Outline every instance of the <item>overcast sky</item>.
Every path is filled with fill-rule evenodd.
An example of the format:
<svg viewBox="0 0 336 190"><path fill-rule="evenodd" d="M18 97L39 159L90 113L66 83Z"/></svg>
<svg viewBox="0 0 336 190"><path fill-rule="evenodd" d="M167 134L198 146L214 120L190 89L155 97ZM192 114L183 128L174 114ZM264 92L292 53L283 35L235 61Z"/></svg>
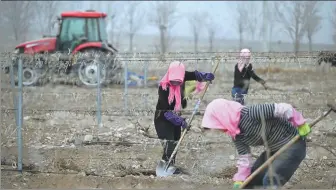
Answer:
<svg viewBox="0 0 336 190"><path fill-rule="evenodd" d="M175 26L172 30L173 34L179 36L191 36L191 32L188 26L188 22L186 18L189 13L196 11L205 11L212 15L215 20L215 22L219 24L220 28L217 32L219 37L224 37L228 39L238 39L238 33L234 26L235 16L235 10L238 2L230 1L180 1L178 4L178 12L182 15L180 20ZM322 28L314 37L314 43L322 43L333 44L332 35L333 31L329 20L332 8L336 6L336 2L330 1L324 1L321 10L321 14L324 18L322 24ZM274 34L273 41L281 40L284 41L290 41L289 37L285 33L278 29ZM158 34L158 29L153 26L148 25L138 32L144 34ZM143 0L142 7L143 10L148 10L150 3ZM77 2L83 4L88 8L93 2ZM114 4L119 9L123 4L128 2L118 2L119 4ZM262 2L260 1L258 2L254 2L259 4L261 9ZM104 6L105 9L108 6ZM204 38L206 38L204 33ZM306 39L303 40L306 42Z"/></svg>

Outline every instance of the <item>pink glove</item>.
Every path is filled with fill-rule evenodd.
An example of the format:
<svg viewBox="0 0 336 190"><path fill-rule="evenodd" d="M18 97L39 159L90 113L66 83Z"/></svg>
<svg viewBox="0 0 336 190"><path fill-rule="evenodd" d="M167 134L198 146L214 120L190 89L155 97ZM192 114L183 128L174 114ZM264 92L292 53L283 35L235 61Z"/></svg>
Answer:
<svg viewBox="0 0 336 190"><path fill-rule="evenodd" d="M204 82L198 82L197 80L195 92L198 93L199 93L203 90L204 90L206 83Z"/></svg>
<svg viewBox="0 0 336 190"><path fill-rule="evenodd" d="M297 111L293 108L293 114L289 121L296 127L300 126L306 123L306 119L303 117L301 113Z"/></svg>
<svg viewBox="0 0 336 190"><path fill-rule="evenodd" d="M306 121L300 112L296 111L292 106L292 105L285 103L278 103L273 104L275 105L274 115L275 117L279 117L284 118L291 122L293 126L297 127L305 123Z"/></svg>
<svg viewBox="0 0 336 190"><path fill-rule="evenodd" d="M237 165L236 165L238 169L237 173L234 175L233 180L234 181L243 181L251 174L251 170L253 162L252 155L250 154L246 154L244 155L240 155L237 162Z"/></svg>

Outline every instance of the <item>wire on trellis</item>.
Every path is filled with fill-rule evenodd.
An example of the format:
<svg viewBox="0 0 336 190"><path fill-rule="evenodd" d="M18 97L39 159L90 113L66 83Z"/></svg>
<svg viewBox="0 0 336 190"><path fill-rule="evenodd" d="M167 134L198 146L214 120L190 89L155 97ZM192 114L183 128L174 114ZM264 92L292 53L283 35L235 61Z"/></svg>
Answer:
<svg viewBox="0 0 336 190"><path fill-rule="evenodd" d="M59 61L51 64L48 58L52 58L58 60L63 56L69 56L59 53L49 54L35 54L34 56L25 54L15 55L11 53L3 53L1 56L1 61L5 60L7 67L9 64L12 70L13 62L13 57L18 58L19 63L18 68L19 88L15 87L14 82L11 78L11 88L7 87L2 88L2 92L14 95L14 104L18 108L10 108L2 107L2 113L8 114L16 112L16 117L18 136L19 150L19 155L22 155L22 148L20 132L22 127L22 122L23 114L43 114L55 112L64 112L78 114L83 114L96 115L98 126L101 126L101 115L116 116L135 116L150 115L154 114L154 110L152 109L141 110L137 108L132 109L128 108L128 97L141 96L139 97L150 98L151 94L141 93L128 93L128 83L127 73L128 67L135 66L140 66L145 68L145 76L147 76L148 64L150 62L158 62L155 66L157 68L162 68L164 65L168 67L169 61L178 60L188 62L190 65L191 63L187 61L194 61L197 66L199 65L200 61L213 61L218 55L222 65L224 65L230 60L236 60L237 58L238 52L206 52L199 53L181 52L167 53L163 55L149 52L150 53L142 53L124 54L120 53L115 56L117 60L124 63L125 70L124 79L124 93L118 93L108 94L108 92L103 92L101 85L97 85L97 89L96 93L89 92L85 97L96 95L96 109L94 110L90 108L86 110L74 109L70 110L60 109L23 109L23 105L24 99L35 93L34 91L26 92L26 89L22 87L22 70L25 66L34 64L39 67L44 64L54 68L61 68L69 66L69 62ZM288 62L289 60L293 60L301 65L299 58L315 60L319 56L316 56L318 52L301 52L295 56L292 52L278 52L274 53L256 52L253 55L253 59L255 63L268 63L272 60L276 60L278 62ZM115 110L101 109L102 97L118 96L119 95L125 103L123 109ZM84 95L80 95L77 93L65 93L52 95L56 98L66 98L63 96L70 96L74 99ZM51 93L45 92L34 95L42 100L44 96L51 96ZM222 93L220 96L232 96L230 93ZM88 56L85 54L77 54L77 58L81 59L81 56ZM33 60L44 58L42 62L37 62ZM284 96L287 96L296 93L284 93ZM18 162L19 168L23 158L19 156L21 161ZM219 96L220 95L219 94L209 95L211 97ZM251 94L249 97L259 96L257 95ZM21 99L16 98L16 92ZM189 110L185 110L185 113L192 112ZM100 80L100 75L98 71L98 80ZM283 96L278 94L274 94L274 96ZM316 93L312 95L317 95L320 93ZM263 100L261 99L255 99L253 100ZM106 58L111 59L108 56ZM315 108L320 109L324 108Z"/></svg>
<svg viewBox="0 0 336 190"><path fill-rule="evenodd" d="M101 114L107 116L146 116L151 116L155 113L156 109L139 109L133 108L135 109L119 110L115 110L119 108L115 107L110 110L101 110ZM73 109L69 110L61 109L24 109L23 113L31 115L38 114L42 114L60 112L72 113L76 115L80 114L89 115L96 115L97 111L97 110L93 109L89 110ZM318 113L321 113L327 107L315 107L313 110L312 107L308 107L310 108L297 108L298 110L303 111L318 111ZM6 108L2 110L2 113L7 114L14 113L18 109L10 108ZM183 114L186 115L191 115L193 111L192 109L188 110L183 110ZM199 112L203 112L206 110L204 109L200 109ZM159 111L169 111L167 110L156 110ZM125 110L126 112L128 114L125 114Z"/></svg>

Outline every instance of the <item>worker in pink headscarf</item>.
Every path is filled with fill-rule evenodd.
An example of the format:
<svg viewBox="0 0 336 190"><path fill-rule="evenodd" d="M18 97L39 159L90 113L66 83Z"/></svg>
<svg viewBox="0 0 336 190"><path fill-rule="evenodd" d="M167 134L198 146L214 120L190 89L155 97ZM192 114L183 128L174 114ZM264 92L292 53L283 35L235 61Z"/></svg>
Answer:
<svg viewBox="0 0 336 190"><path fill-rule="evenodd" d="M232 99L244 105L245 103L244 99L247 94L249 89L250 81L251 77L255 80L260 83L266 88L265 81L255 74L251 62L250 64L251 53L249 49L242 49L240 53L238 62L235 66L234 73L234 84L232 90Z"/></svg>
<svg viewBox="0 0 336 190"><path fill-rule="evenodd" d="M180 112L181 108L185 108L187 105L187 100L184 99L184 95L185 81L195 81L201 82L214 80L214 74L210 73L196 71L186 71L183 63L175 61L170 64L167 72L162 79L159 86L158 93L159 97L157 102L155 114L154 121L155 128L159 139L168 141L163 144L164 148L164 151L161 162L167 162L175 149L176 143L180 138L181 134L181 128L187 128L187 123L184 118L180 117ZM171 163L172 164L170 169L175 170L175 174L181 173L181 170L174 166L175 158L174 158Z"/></svg>
<svg viewBox="0 0 336 190"><path fill-rule="evenodd" d="M306 155L306 142L304 137L310 133L311 129L302 115L293 108L290 104L282 103L263 104L244 106L237 102L223 99L216 99L207 105L202 122L202 126L206 129L212 129L219 130L227 134L231 137L239 155L237 165L238 170L233 179L235 188L238 188L246 180L248 176L261 166L267 160L266 151L261 154L253 164L252 159L252 155L250 151L250 146L262 146L266 140L268 144L266 148L270 151L270 155L272 155L292 139L298 134L303 137L276 158L272 163L273 175L274 177L271 179L267 169L261 172L249 182L245 188L250 189L262 186L266 189L271 185L270 181L273 180L273 184L278 187L283 186L293 175Z"/></svg>

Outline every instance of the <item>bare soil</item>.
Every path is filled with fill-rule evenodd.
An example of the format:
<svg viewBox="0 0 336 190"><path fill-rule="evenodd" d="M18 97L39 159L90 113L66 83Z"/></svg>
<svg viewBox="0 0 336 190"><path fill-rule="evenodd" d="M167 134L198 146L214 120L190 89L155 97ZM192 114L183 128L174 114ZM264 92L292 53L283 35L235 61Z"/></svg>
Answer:
<svg viewBox="0 0 336 190"><path fill-rule="evenodd" d="M15 116L13 108L13 90L6 88L2 89L2 106L3 111L1 129L1 159L2 163L1 188L134 188L138 189L145 188L231 188L231 178L236 171L235 164L236 152L230 140L225 134L203 134L199 127L203 116L196 116L192 128L183 142L177 158L177 164L192 174L160 178L155 176L155 167L161 156L162 148L156 137L153 122L153 112L157 99L157 88L128 88L127 104L128 112L124 112L125 102L123 87L107 87L102 89L102 126L98 127L96 113L96 96L97 90L83 87L60 85L55 86L47 85L42 87L24 87L24 114L22 134L23 138L23 162L25 171L21 174L15 171L17 163L17 142L15 122ZM263 78L267 80L269 85L285 90L285 92L273 91L266 91L256 82L252 81L247 103L251 104L271 102L288 102L296 106L310 121L328 109L326 105L327 101L335 102L336 89L335 85L336 75L335 71L324 72L318 69L272 69L264 67L257 67L256 72ZM307 157L301 165L286 187L295 189L308 188L334 188L336 176L336 137L336 114L332 113L315 127L309 138L309 144ZM231 99L230 92L232 84L232 67L228 65L220 71L205 97L205 102L209 102L213 99L221 97ZM95 144L87 145L83 144L86 139L91 137L96 138L107 144ZM262 147L252 149L256 156L262 151ZM192 110L195 100L189 102L187 110ZM2 84L8 84L8 79L2 76ZM202 114L206 105L200 105ZM144 109L153 111L139 112ZM187 118L191 114L185 114Z"/></svg>

